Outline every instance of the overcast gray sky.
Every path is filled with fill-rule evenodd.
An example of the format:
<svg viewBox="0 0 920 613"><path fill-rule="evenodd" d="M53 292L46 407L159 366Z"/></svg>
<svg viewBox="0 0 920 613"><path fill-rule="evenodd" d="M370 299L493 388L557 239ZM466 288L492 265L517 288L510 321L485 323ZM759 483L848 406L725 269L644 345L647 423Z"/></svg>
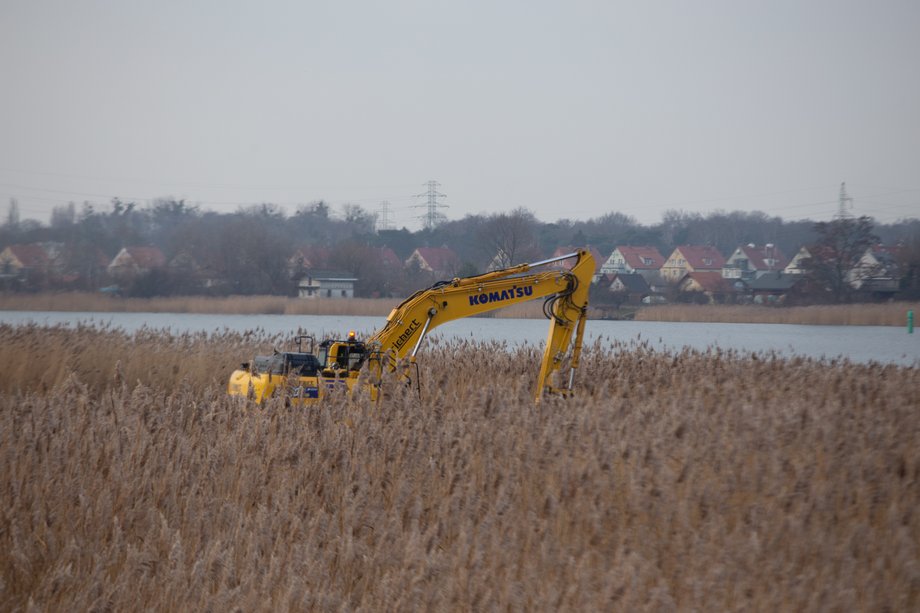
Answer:
<svg viewBox="0 0 920 613"><path fill-rule="evenodd" d="M828 219L834 213L840 181L846 181L856 212L884 221L920 216L920 1L892 1L554 2L406 1L372 2L1 0L0 11L0 210L17 197L22 215L47 222L50 209L69 200L107 202L113 195L142 202L162 195L183 198L212 210L233 211L242 203L275 202L292 212L297 204L323 199L335 205L355 202L374 212L387 199L395 223L417 229L425 181L438 180L448 218L525 206L542 220L585 219L616 210L654 224L664 211L760 210L787 218Z"/></svg>

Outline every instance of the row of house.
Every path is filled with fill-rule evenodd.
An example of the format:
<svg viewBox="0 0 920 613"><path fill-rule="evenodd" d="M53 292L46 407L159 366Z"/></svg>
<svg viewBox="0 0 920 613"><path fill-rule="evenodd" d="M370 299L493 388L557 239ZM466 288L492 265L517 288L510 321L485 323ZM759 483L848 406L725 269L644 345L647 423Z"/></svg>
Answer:
<svg viewBox="0 0 920 613"><path fill-rule="evenodd" d="M721 300L728 296L746 297L756 302L779 302L805 279L806 265L812 255L803 247L790 260L775 244L759 245L751 244L738 246L726 259L714 246L680 245L666 258L653 246L617 246L607 258L590 246L596 265L594 283L628 302L662 302L678 293L694 292L711 300ZM326 267L330 259L328 250L317 246L305 246L296 250L288 262L289 273L298 286L298 295L303 298L353 298L357 280L354 275ZM418 247L403 261L388 247L367 247L366 256L389 271L407 269L441 279L457 276L461 265L460 258L448 247ZM162 267L196 268L195 263L183 252L169 262L160 249L150 246L130 246L122 249L109 261L98 253L98 265L115 281L129 279ZM61 244L10 245L0 252L0 279L19 277L34 272L65 271ZM896 248L876 246L867 250L857 266L847 274L854 289L880 294L893 293L898 289ZM489 268L505 267L509 263L498 252ZM576 251L575 247L565 246L557 249L551 257L558 257ZM562 260L551 265L561 267L570 266L571 261Z"/></svg>
<svg viewBox="0 0 920 613"><path fill-rule="evenodd" d="M666 259L653 247L618 246L601 265L596 280L613 292L626 293L631 300L638 298L646 302L664 301L667 294L693 292L709 301L730 299L760 303L782 302L788 294L806 285L807 266L813 255L804 246L789 260L776 244L748 244L739 246L726 258L712 246L679 245ZM897 292L899 283L896 248L878 245L868 248L854 267L847 272L847 280L854 289L883 297Z"/></svg>
<svg viewBox="0 0 920 613"><path fill-rule="evenodd" d="M298 248L288 261L288 272L297 283L299 296L306 298L328 297L333 298L353 298L357 278L347 272L326 268L331 255L327 249L315 245ZM63 245L56 243L11 244L0 252L0 281L26 281L50 277L60 281L75 276L66 260ZM116 283L133 279L157 269L167 268L193 270L204 273L203 285L216 284L216 274L209 276L186 252L181 252L169 261L160 249L154 246L129 246L123 248L109 261L100 251L94 259L96 268ZM418 248L404 262L389 247L369 248L367 255L385 268L392 270L407 268L423 271L435 276L453 276L460 267L460 261L454 252L446 248Z"/></svg>
<svg viewBox="0 0 920 613"><path fill-rule="evenodd" d="M72 256L61 243L47 243L17 244L8 246L0 252L0 281L34 282L38 279L51 280L65 284L78 280L83 269L84 275L88 269L94 272L99 279L105 274L108 278L116 280L135 277L155 269L163 268L169 265L181 267L181 255L169 263L161 250L155 247L140 246L122 248L111 261L98 249L92 250L81 266L75 266L67 259Z"/></svg>

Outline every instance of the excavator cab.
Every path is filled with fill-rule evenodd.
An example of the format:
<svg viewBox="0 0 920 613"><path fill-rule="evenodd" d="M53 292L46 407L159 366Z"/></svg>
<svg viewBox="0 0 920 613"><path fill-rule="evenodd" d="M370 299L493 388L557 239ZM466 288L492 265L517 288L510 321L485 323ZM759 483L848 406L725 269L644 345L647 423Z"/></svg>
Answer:
<svg viewBox="0 0 920 613"><path fill-rule="evenodd" d="M324 376L348 376L348 372L358 372L363 365L367 356L367 349L364 343L357 340L354 332L350 332L347 340L326 339L320 343L317 359L322 366L322 372Z"/></svg>

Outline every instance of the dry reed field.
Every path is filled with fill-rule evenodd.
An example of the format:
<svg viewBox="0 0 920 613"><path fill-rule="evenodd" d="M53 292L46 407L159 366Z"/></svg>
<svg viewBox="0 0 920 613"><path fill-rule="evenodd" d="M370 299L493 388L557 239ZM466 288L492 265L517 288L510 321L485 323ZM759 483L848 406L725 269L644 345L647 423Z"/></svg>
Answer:
<svg viewBox="0 0 920 613"><path fill-rule="evenodd" d="M383 405L335 397L320 407L287 407L278 399L261 408L225 398L223 383L237 361L278 341L263 334L182 335L106 330L0 326L0 488L4 502L0 524L0 610L140 610L656 610L742 611L755 610L917 610L920 605L920 369L720 352L657 353L644 345L595 345L586 348L575 399L529 399L540 352L531 344L515 351L496 343L433 342L422 355L422 397L397 389Z"/></svg>
<svg viewBox="0 0 920 613"><path fill-rule="evenodd" d="M686 304L660 305L639 309L634 319L642 321L737 323L773 323L784 324L906 326L908 310L912 310L920 317L920 303L893 302L889 303L864 303L840 305L823 305L784 307L720 305L698 305Z"/></svg>

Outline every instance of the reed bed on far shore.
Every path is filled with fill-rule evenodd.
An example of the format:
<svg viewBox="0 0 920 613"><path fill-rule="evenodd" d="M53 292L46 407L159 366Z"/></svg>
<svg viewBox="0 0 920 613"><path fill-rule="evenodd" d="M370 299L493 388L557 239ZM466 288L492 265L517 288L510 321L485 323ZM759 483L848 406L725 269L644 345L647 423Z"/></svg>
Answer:
<svg viewBox="0 0 920 613"><path fill-rule="evenodd" d="M0 294L0 310L21 311L51 311L193 313L236 314L346 315L363 316L386 316L400 299L384 299L358 298L345 300L320 298L308 299L280 296L229 296L225 297L187 296L142 298L128 298L85 292L31 294L19 293Z"/></svg>
<svg viewBox="0 0 920 613"><path fill-rule="evenodd" d="M920 423L917 419L920 369L723 351L660 353L641 343L597 342L585 349L573 399L530 397L541 348L432 339L420 361L422 397L399 385L382 404L335 396L318 406L287 408L280 397L261 407L224 396L223 383L237 360L278 340L263 333L208 335L0 326L0 555L0 610L545 610L562 611L919 610L920 596Z"/></svg>
<svg viewBox="0 0 920 613"><path fill-rule="evenodd" d="M893 302L889 303L870 303L782 307L722 305L700 305L682 304L660 305L643 308L636 313L635 319L641 321L734 323L773 323L784 324L905 326L909 309L920 317L920 303Z"/></svg>
<svg viewBox="0 0 920 613"><path fill-rule="evenodd" d="M0 294L0 311L142 312L163 313L258 314L309 315L387 316L393 308L401 302L403 298L364 298L342 299L323 298L307 299L279 296L236 296L220 297L190 296L143 298L125 298L85 292L47 293L32 294L14 293ZM499 318L544 318L541 299L490 312L485 316ZM589 318L600 317L600 312L589 308Z"/></svg>
<svg viewBox="0 0 920 613"><path fill-rule="evenodd" d="M0 311L50 311L257 314L375 316L386 317L402 298L307 299L279 296L236 296L220 297L190 296L143 298L125 298L85 292L66 293L0 293ZM902 303L831 305L788 307L672 304L643 307L636 311L634 318L639 321L703 322L725 323L770 323L828 325L872 325L901 326L906 324L906 312L911 309L920 316L920 303ZM542 299L488 312L485 317L534 319L543 318ZM611 315L602 308L589 307L588 319L599 319Z"/></svg>

